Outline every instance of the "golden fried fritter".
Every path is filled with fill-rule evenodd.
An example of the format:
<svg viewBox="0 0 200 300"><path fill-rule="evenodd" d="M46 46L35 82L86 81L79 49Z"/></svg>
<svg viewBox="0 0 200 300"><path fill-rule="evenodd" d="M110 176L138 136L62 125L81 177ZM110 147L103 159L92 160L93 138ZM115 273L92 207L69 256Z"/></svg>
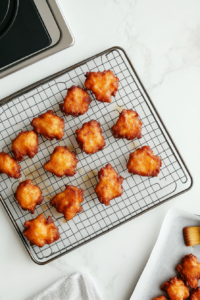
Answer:
<svg viewBox="0 0 200 300"><path fill-rule="evenodd" d="M192 254L189 254L182 258L181 263L176 268L176 269L180 274L181 279L186 283L186 285L192 288L197 288L198 286L198 281L200 278L200 264L198 261L197 257Z"/></svg>
<svg viewBox="0 0 200 300"><path fill-rule="evenodd" d="M85 76L86 77L85 86L87 90L91 90L95 95L96 99L101 102L106 102L111 103L111 96L115 96L119 86L119 80L114 74L111 70L106 70L102 72L87 72Z"/></svg>
<svg viewBox="0 0 200 300"><path fill-rule="evenodd" d="M184 300L188 298L189 296L189 288L185 286L184 282L180 279L177 279L177 277L173 277L175 278L170 278L170 280L162 284L161 288L162 290L167 292L171 300Z"/></svg>
<svg viewBox="0 0 200 300"><path fill-rule="evenodd" d="M36 218L32 220L26 221L24 224L25 228L23 232L25 236L29 241L31 245L31 246L35 245L39 247L43 247L46 244L51 244L58 240L60 237L59 231L55 224L50 216L46 219L43 213Z"/></svg>
<svg viewBox="0 0 200 300"><path fill-rule="evenodd" d="M66 220L68 221L75 217L76 214L81 212L83 210L81 206L79 205L84 201L83 194L84 196L84 192L83 190L72 185L66 185L66 189L62 192L58 194L51 200L50 205L55 207L58 212L64 214Z"/></svg>
<svg viewBox="0 0 200 300"><path fill-rule="evenodd" d="M77 137L76 138L80 148L87 154L93 154L101 150L106 146L104 138L102 135L102 130L100 126L100 123L95 120L91 120L90 122L84 123L81 129L77 129L76 132Z"/></svg>
<svg viewBox="0 0 200 300"><path fill-rule="evenodd" d="M36 211L35 210L36 205L40 205L41 204L43 200L42 193L41 189L36 185L33 185L32 181L30 180L25 180L18 185L16 192L14 195L19 204L22 208L24 211L29 210L32 214Z"/></svg>
<svg viewBox="0 0 200 300"><path fill-rule="evenodd" d="M46 170L54 174L58 177L67 176L74 176L76 173L75 169L78 162L78 160L75 153L70 151L69 150L67 147L63 146L58 146L54 149L53 153L50 158L50 161L45 164L44 167Z"/></svg>
<svg viewBox="0 0 200 300"><path fill-rule="evenodd" d="M197 289L192 290L192 292L191 292L189 300L200 300L200 287L195 288Z"/></svg>
<svg viewBox="0 0 200 300"><path fill-rule="evenodd" d="M137 112L133 111L132 109L130 110L123 109L121 113L120 114L119 118L117 121L116 125L114 125L111 129L114 137L117 138L125 138L128 140L132 140L136 138L140 139L142 136L141 132L142 124L142 123L139 118Z"/></svg>
<svg viewBox="0 0 200 300"><path fill-rule="evenodd" d="M123 193L123 189L122 184L124 180L124 178L118 175L118 174L111 164L107 164L103 169L102 167L98 173L99 182L95 188L95 191L98 197L99 201L107 206L110 205L110 201L115 198L120 197Z"/></svg>
<svg viewBox="0 0 200 300"><path fill-rule="evenodd" d="M128 172L133 174L137 174L141 176L153 176L153 177L158 175L160 171L160 166L161 168L162 164L160 157L153 154L153 152L149 146L143 146L143 147L136 150L132 153L130 154L128 164L127 163Z"/></svg>
<svg viewBox="0 0 200 300"><path fill-rule="evenodd" d="M22 161L23 160L25 156L28 156L30 158L32 158L37 154L38 150L38 135L33 131L29 131L31 132L24 131L26 132L21 132L12 142L12 151L16 160L18 161Z"/></svg>
<svg viewBox="0 0 200 300"><path fill-rule="evenodd" d="M91 103L91 99L86 91L84 91L81 87L77 86L71 86L73 87L69 88L63 104L60 104L61 111L63 111L64 112L66 116L71 115L74 117L77 117L84 114L88 111L90 103Z"/></svg>
<svg viewBox="0 0 200 300"><path fill-rule="evenodd" d="M64 119L62 119L54 114L52 110L48 110L47 112L37 117L32 120L31 125L34 129L35 132L42 135L47 139L49 140L53 140L54 138L58 140L61 140L64 135L64 128L65 126Z"/></svg>
<svg viewBox="0 0 200 300"><path fill-rule="evenodd" d="M11 158L10 155L7 154L3 152L1 152L0 155L0 174L3 173L7 174L9 177L17 179L21 177L21 172L20 174L21 166L19 166L15 160L16 159Z"/></svg>
<svg viewBox="0 0 200 300"><path fill-rule="evenodd" d="M159 296L161 297L157 297L152 300L169 300L164 296Z"/></svg>

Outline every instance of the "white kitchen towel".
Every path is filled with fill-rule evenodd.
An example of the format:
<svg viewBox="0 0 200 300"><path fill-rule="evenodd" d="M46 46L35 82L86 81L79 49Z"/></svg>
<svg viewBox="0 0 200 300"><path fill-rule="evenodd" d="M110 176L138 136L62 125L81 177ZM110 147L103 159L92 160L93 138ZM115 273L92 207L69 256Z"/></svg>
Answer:
<svg viewBox="0 0 200 300"><path fill-rule="evenodd" d="M75 274L63 278L59 280L51 286L36 296L32 297L26 300L101 300L95 288L93 283L89 277L87 276L89 275L79 273L75 273Z"/></svg>

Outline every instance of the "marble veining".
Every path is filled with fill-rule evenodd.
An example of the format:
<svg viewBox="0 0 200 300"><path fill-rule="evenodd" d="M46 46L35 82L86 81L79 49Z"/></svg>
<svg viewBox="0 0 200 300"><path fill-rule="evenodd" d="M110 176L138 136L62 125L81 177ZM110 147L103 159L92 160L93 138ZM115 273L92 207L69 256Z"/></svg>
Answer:
<svg viewBox="0 0 200 300"><path fill-rule="evenodd" d="M142 82L149 93L154 103L185 160L195 180L194 186L192 190L122 226L45 266L39 266L33 263L24 249L12 225L2 207L0 207L0 234L1 238L0 257L0 300L24 300L33 295L38 293L63 276L79 271L87 273L92 279L99 292L102 300L128 300L134 288L147 261L157 237L164 217L169 208L175 207L195 213L200 214L200 208L198 200L200 196L199 183L199 157L200 141L199 136L200 120L199 116L200 106L200 21L199 17L200 1L196 0L85 0L59 0L63 12L74 34L76 42L74 46L51 57L0 80L0 99L28 85L108 48L114 46L121 46L126 50Z"/></svg>

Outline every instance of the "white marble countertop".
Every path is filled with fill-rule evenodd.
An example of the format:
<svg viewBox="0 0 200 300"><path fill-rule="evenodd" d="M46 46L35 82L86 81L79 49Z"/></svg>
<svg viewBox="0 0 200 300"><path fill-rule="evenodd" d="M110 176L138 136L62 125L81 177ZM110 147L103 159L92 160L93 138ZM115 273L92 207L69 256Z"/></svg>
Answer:
<svg viewBox="0 0 200 300"><path fill-rule="evenodd" d="M200 5L200 0L74 0L59 0L65 15L75 36L75 46L0 80L0 99L30 84L112 46L120 46L125 49L158 111L185 161L194 179L194 186L190 191L160 206L91 242L45 266L39 266L33 263L29 257L4 210L0 206L0 300L23 300L41 291L63 276L78 271L86 272L91 276L98 290L102 300L128 300L146 263L157 238L164 217L169 208L175 207L195 213L200 214L200 191L198 187L199 174L200 128L200 21L199 17Z"/></svg>

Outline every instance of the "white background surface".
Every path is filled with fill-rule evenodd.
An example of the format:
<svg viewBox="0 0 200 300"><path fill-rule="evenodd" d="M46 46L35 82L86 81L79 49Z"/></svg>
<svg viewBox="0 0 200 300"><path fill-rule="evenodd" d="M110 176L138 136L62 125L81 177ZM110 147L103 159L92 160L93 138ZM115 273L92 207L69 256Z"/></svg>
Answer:
<svg viewBox="0 0 200 300"><path fill-rule="evenodd" d="M120 46L125 49L141 79L185 161L194 179L194 186L190 191L133 220L113 231L45 266L38 266L32 262L2 207L0 207L0 300L6 300L11 299L22 300L38 293L63 276L78 271L87 272L92 278L103 300L128 300L146 263L157 238L164 217L169 208L175 207L195 213L200 214L199 192L199 182L200 120L199 116L200 104L200 22L199 14L200 8L200 0L70 0L59 0L65 15L75 37L75 45L66 50L5 78L0 80L0 99L26 86L112 46Z"/></svg>

